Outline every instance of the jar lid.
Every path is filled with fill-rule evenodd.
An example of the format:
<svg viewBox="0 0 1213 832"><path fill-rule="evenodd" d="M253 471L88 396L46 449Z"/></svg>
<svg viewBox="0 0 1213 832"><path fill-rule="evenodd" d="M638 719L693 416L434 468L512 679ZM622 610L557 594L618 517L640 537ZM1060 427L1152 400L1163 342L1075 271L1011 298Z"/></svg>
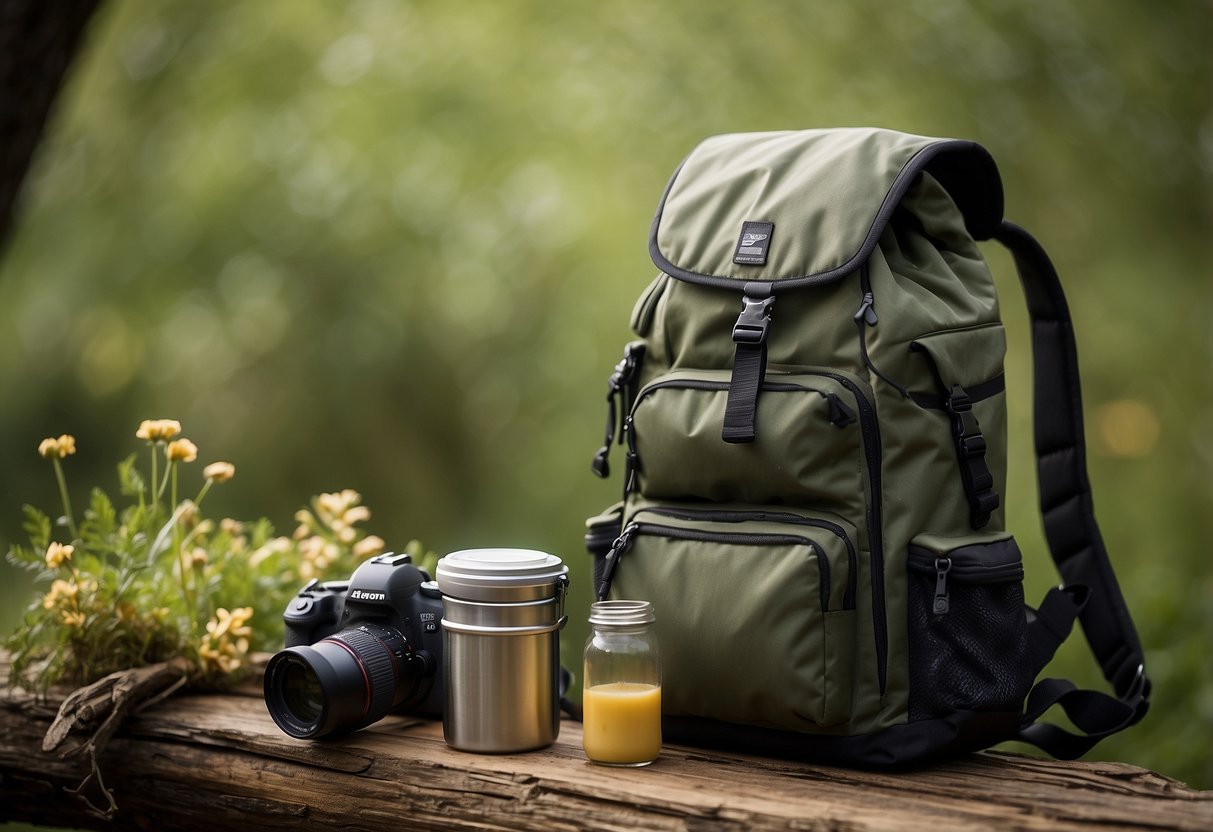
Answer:
<svg viewBox="0 0 1213 832"><path fill-rule="evenodd" d="M557 556L534 550L506 548L464 549L448 554L438 562L436 577L441 592L445 595L461 599L494 602L528 601L554 597L561 594L566 583L568 569Z"/></svg>
<svg viewBox="0 0 1213 832"><path fill-rule="evenodd" d="M650 624L656 620L652 605L649 601L635 600L610 600L594 602L591 606L589 621L594 626L636 626Z"/></svg>

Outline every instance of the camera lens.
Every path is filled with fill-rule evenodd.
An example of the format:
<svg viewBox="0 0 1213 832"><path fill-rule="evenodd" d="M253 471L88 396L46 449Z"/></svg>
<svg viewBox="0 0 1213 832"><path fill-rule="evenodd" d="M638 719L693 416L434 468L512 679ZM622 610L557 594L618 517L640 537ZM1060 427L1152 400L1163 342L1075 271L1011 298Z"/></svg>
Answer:
<svg viewBox="0 0 1213 832"><path fill-rule="evenodd" d="M281 680L283 703L295 719L302 723L314 723L319 719L323 711L323 691L318 677L309 665L297 657L289 656L286 661Z"/></svg>
<svg viewBox="0 0 1213 832"><path fill-rule="evenodd" d="M285 733L298 738L314 738L357 730L379 720L410 694L417 684L410 661L412 649L405 637L393 628L364 625L345 630L309 646L290 647L276 654L267 664L264 683L266 704L273 719Z"/></svg>

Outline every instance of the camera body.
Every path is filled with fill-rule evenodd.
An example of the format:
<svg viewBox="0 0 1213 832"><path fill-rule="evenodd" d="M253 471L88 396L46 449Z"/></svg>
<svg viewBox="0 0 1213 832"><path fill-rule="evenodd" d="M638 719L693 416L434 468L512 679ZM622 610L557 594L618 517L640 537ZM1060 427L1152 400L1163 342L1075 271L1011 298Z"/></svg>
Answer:
<svg viewBox="0 0 1213 832"><path fill-rule="evenodd" d="M266 703L275 721L286 733L303 739L353 731L370 724L392 710L440 717L445 702L442 674L442 599L436 583L405 554L388 554L375 557L359 566L348 581L310 582L292 599L284 613L286 648L271 659L265 674Z"/></svg>

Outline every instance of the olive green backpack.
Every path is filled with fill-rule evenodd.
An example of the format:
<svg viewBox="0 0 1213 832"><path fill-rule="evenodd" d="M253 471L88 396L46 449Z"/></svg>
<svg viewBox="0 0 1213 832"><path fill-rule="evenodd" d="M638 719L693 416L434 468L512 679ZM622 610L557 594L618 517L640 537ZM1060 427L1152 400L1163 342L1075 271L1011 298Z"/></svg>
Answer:
<svg viewBox="0 0 1213 832"><path fill-rule="evenodd" d="M1002 188L994 161L980 145L869 128L716 135L697 146L670 180L653 221L648 250L660 272L637 302L630 322L636 336L609 380L606 442L594 459L594 472L607 477L612 444L621 443L623 500L586 524L599 597L647 599L655 606L662 653L664 727L668 739L859 764L899 764L1020 739L1069 759L1145 715L1148 693L1142 650L1096 525L1085 464L1078 371L1072 325L1056 273L1035 239L1002 218ZM1064 581L1035 610L1024 605L1022 555L1003 522L1006 463L1005 337L993 281L975 240L1008 245L1016 261L1032 318L1037 473L1047 541ZM1080 689L1061 679L1035 680L1078 618L1114 695ZM1063 708L1077 732L1038 719L1055 704Z"/></svg>

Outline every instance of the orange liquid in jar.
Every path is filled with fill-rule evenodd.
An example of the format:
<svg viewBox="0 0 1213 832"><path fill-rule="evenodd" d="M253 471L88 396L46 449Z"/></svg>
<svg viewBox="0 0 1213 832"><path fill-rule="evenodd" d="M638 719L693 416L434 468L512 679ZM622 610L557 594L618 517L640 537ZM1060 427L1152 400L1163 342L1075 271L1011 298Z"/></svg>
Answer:
<svg viewBox="0 0 1213 832"><path fill-rule="evenodd" d="M586 755L591 761L617 765L644 765L657 758L661 748L661 686L638 683L619 682L588 687L583 693L583 745Z"/></svg>

